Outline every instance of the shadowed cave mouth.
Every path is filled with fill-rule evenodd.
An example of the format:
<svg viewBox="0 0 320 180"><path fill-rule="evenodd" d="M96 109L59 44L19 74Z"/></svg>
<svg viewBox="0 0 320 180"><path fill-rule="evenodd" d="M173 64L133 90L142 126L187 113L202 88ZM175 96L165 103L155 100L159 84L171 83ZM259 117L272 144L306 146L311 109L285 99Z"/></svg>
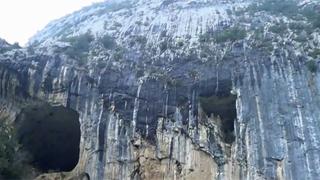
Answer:
<svg viewBox="0 0 320 180"><path fill-rule="evenodd" d="M201 107L208 117L220 117L221 121L222 122L219 122L222 133L223 141L227 143L233 143L235 139L234 132L234 122L237 116L236 111L236 101L237 97L235 95L231 94L231 89L228 88L224 90L219 90L219 92L215 93L208 93L208 92L200 94L200 103Z"/></svg>
<svg viewBox="0 0 320 180"><path fill-rule="evenodd" d="M31 157L30 164L42 172L70 171L77 165L79 157L80 133L80 129L79 116L77 112L71 109L66 108L62 106L51 106L47 104L42 104L38 105L34 105L24 108L17 118L16 123L18 139L23 148Z"/></svg>

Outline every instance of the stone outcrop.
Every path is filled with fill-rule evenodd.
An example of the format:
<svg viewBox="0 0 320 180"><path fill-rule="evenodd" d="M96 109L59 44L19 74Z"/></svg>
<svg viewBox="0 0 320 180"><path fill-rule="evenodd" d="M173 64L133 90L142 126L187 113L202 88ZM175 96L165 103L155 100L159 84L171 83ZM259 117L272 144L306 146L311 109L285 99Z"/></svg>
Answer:
<svg viewBox="0 0 320 180"><path fill-rule="evenodd" d="M227 9L246 7L247 2L237 1L227 1L222 3L215 1L145 1L141 0L124 10L120 9L98 16L97 9L109 8L108 3L97 4L53 23L32 40L38 42L33 53L25 49L12 50L0 56L0 117L9 114L12 120L28 105L35 102L47 102L54 106L61 105L79 112L81 131L79 163L71 173L42 175L49 179L55 177L63 178L118 179L222 179L317 179L320 175L319 138L319 100L320 76L305 65L309 57L303 56L288 41L281 46L274 43L275 48L270 54L250 46L251 36L221 45L206 44L197 40L207 31L222 28L234 22L234 15L227 16ZM137 18L143 19L156 12L167 17L177 13L173 20L155 18L142 27L140 23L117 25L114 35L118 48L103 51L96 40L91 43L87 62L82 66L62 52L66 46L59 39L59 34L51 35L51 31L61 30L68 35L73 36L72 32L86 32L86 28L100 18L106 16L123 22ZM82 29L72 24L78 17L89 17L93 12L95 21L84 18ZM111 32L114 24L105 26L105 32ZM71 22L71 29L59 29L61 23L64 27ZM120 59L114 57L120 50L124 51ZM145 31L147 41L141 44ZM92 31L99 34L101 29L92 29ZM128 14L130 10L138 14ZM320 37L315 32L312 37ZM166 42L166 50L161 42ZM166 32L165 39L160 35ZM187 18L190 23L183 23ZM134 40L134 45L128 42ZM263 14L260 18L267 18ZM270 18L272 22L277 20Z"/></svg>

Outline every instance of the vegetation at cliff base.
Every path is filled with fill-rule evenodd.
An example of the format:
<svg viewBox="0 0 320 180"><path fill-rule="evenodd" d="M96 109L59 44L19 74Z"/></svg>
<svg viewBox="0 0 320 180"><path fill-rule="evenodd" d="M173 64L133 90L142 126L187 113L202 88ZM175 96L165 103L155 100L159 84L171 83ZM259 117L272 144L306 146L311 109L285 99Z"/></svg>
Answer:
<svg viewBox="0 0 320 180"><path fill-rule="evenodd" d="M15 137L15 133L13 127L8 124L5 120L1 119L0 120L0 140L1 144L0 149L0 180L1 178L8 179L15 179L19 178L21 170L17 163L15 163L15 159L17 154L18 144L18 143Z"/></svg>

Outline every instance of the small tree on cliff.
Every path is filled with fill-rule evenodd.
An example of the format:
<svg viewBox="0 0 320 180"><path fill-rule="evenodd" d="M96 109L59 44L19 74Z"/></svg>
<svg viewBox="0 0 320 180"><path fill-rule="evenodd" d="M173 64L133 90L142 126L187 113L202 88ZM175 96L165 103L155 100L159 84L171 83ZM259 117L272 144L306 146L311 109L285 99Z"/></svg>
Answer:
<svg viewBox="0 0 320 180"><path fill-rule="evenodd" d="M88 54L90 50L90 43L95 39L89 30L87 33L77 36L65 39L64 41L69 42L71 46L69 47L68 48L65 52L69 57L78 60L80 66L86 63Z"/></svg>

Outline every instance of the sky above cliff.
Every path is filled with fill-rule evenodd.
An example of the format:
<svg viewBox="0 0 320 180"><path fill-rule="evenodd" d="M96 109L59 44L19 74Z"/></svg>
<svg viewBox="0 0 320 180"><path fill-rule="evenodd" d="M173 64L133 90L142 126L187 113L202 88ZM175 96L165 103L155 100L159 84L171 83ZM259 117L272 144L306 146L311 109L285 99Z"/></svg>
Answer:
<svg viewBox="0 0 320 180"><path fill-rule="evenodd" d="M82 7L90 5L95 2L100 2L104 0L0 0L0 38L5 38L9 43L19 42L20 45L24 45L30 37L47 25L51 20L57 19L74 11L81 9Z"/></svg>

